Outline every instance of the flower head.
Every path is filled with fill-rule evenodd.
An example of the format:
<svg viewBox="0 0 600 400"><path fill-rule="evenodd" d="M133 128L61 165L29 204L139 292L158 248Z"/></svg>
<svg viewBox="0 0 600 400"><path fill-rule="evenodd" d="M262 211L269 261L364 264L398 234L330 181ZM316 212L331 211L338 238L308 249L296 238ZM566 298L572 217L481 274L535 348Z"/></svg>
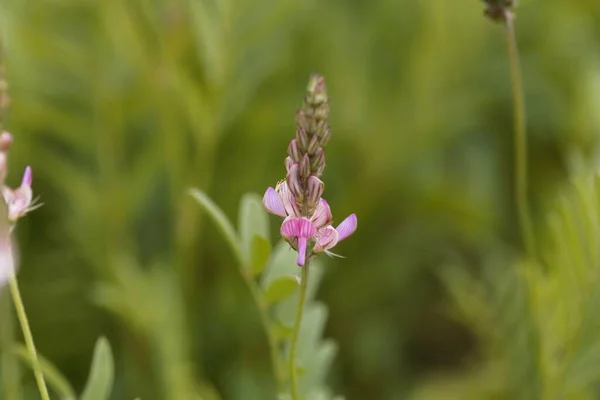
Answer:
<svg viewBox="0 0 600 400"><path fill-rule="evenodd" d="M0 187L4 203L4 207L0 209L0 286L7 282L10 277L15 273L16 265L13 253L13 247L11 244L11 233L18 220L29 212L41 206L33 198L32 187L32 170L30 166L26 167L19 187L13 190L5 184L5 179L7 175L7 156L9 148L12 142L12 136L6 132L0 133Z"/></svg>
<svg viewBox="0 0 600 400"><path fill-rule="evenodd" d="M5 185L2 188L3 197L8 209L8 220L10 223L14 223L20 218L24 216L31 211L42 206L33 199L33 193L31 188L32 180L32 169L28 166L25 170L23 175L21 184L17 189L13 190Z"/></svg>
<svg viewBox="0 0 600 400"><path fill-rule="evenodd" d="M263 198L263 207L271 213L284 218L280 231L281 235L298 253L297 264L301 266L305 265L307 257L323 252L330 254L329 250L356 230L357 219L355 214L349 215L336 229L331 225L333 218L329 205L322 197L324 190L324 183L320 178L325 167L325 158L324 147L331 135L327 120L329 109L324 79L314 74L310 79L303 105L297 114L296 136L288 145L288 156L285 160L286 179L278 183L275 189L269 186Z"/></svg>
<svg viewBox="0 0 600 400"><path fill-rule="evenodd" d="M486 5L484 12L486 16L493 20L498 22L505 21L508 19L514 17L511 11L512 7L517 6L517 0L483 0Z"/></svg>

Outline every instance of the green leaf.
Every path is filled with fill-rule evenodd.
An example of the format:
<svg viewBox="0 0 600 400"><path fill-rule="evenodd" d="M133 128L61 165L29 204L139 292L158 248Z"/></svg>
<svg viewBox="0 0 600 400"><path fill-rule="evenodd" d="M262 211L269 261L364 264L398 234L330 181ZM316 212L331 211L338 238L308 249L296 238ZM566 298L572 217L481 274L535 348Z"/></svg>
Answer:
<svg viewBox="0 0 600 400"><path fill-rule="evenodd" d="M266 302L272 304L280 301L295 293L299 289L299 284L295 277L291 276L286 276L277 279L270 284L263 295Z"/></svg>
<svg viewBox="0 0 600 400"><path fill-rule="evenodd" d="M291 335L293 331L293 327L284 325L280 323L276 322L270 326L271 333L276 340L284 340L288 339Z"/></svg>
<svg viewBox="0 0 600 400"><path fill-rule="evenodd" d="M195 198L202 207L216 224L226 241L234 255L242 267L244 264L244 259L242 250L239 245L235 231L231 223L223 212L205 193L200 190L192 187L189 191L190 195Z"/></svg>
<svg viewBox="0 0 600 400"><path fill-rule="evenodd" d="M249 265L252 261L252 251L254 244L254 237L257 236L264 238L269 242L269 225L268 216L262 206L262 199L257 195L253 193L249 193L244 195L240 203L240 207L238 217L238 222L239 236L242 250L244 257Z"/></svg>
<svg viewBox="0 0 600 400"><path fill-rule="evenodd" d="M271 249L271 245L268 239L264 237L255 235L253 238L251 250L251 271L253 276L259 276L263 271L266 267L270 255Z"/></svg>
<svg viewBox="0 0 600 400"><path fill-rule="evenodd" d="M108 400L112 389L114 374L114 367L112 351L109 342L101 336L96 343L92 363L88 380L81 396L81 400Z"/></svg>
<svg viewBox="0 0 600 400"><path fill-rule="evenodd" d="M74 390L66 378L62 374L59 369L54 366L50 361L46 359L38 353L39 362L43 373L49 385L59 396L63 400L76 400L76 395ZM29 366L32 367L31 359L27 350L23 345L15 344L12 350L15 355L16 355Z"/></svg>
<svg viewBox="0 0 600 400"><path fill-rule="evenodd" d="M326 384L326 379L334 359L338 351L338 345L332 340L324 340L319 343L314 356L306 366L307 372L302 382L309 388L319 387Z"/></svg>

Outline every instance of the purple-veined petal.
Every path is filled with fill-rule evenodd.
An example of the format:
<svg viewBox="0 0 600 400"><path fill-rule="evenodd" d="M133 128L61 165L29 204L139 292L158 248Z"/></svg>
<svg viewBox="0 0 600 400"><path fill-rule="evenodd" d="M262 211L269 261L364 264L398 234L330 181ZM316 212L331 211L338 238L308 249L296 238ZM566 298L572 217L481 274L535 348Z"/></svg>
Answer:
<svg viewBox="0 0 600 400"><path fill-rule="evenodd" d="M278 193L279 193L285 209L287 215L294 217L299 217L300 213L297 205L295 196L293 194L289 189L289 187L286 181L283 181L278 187Z"/></svg>
<svg viewBox="0 0 600 400"><path fill-rule="evenodd" d="M282 235L286 238L291 238L295 237L299 238L310 238L316 236L317 230L311 221L305 218L292 218L288 217L283 223L280 231Z"/></svg>
<svg viewBox="0 0 600 400"><path fill-rule="evenodd" d="M316 238L316 242L315 246L313 250L316 253L320 252L325 251L335 246L339 240L339 235L336 229L335 229L330 225L319 230Z"/></svg>
<svg viewBox="0 0 600 400"><path fill-rule="evenodd" d="M310 175L307 182L307 199L309 202L309 206L313 207L317 205L323 194L324 190L324 183L320 179L313 175Z"/></svg>
<svg viewBox="0 0 600 400"><path fill-rule="evenodd" d="M349 236L354 233L357 228L357 218L355 214L352 214L345 219L345 220L340 223L336 229L339 235L338 241L342 241Z"/></svg>
<svg viewBox="0 0 600 400"><path fill-rule="evenodd" d="M307 244L307 238L303 237L299 237L298 240L298 250L297 265L301 267L305 265L306 250Z"/></svg>
<svg viewBox="0 0 600 400"><path fill-rule="evenodd" d="M291 157L287 156L285 160L285 165L286 171L288 174L291 168L294 163L294 162Z"/></svg>
<svg viewBox="0 0 600 400"><path fill-rule="evenodd" d="M290 191L296 196L300 195L302 192L302 188L300 182L299 171L299 167L298 163L294 163L291 167L286 177L287 184Z"/></svg>
<svg viewBox="0 0 600 400"><path fill-rule="evenodd" d="M280 196L275 189L269 187L266 191L264 195L262 203L264 208L269 212L273 214L284 218L287 216L284 205Z"/></svg>
<svg viewBox="0 0 600 400"><path fill-rule="evenodd" d="M330 208L327 202L323 199L321 199L316 208L311 220L317 229L320 229L330 224L332 220L332 216Z"/></svg>

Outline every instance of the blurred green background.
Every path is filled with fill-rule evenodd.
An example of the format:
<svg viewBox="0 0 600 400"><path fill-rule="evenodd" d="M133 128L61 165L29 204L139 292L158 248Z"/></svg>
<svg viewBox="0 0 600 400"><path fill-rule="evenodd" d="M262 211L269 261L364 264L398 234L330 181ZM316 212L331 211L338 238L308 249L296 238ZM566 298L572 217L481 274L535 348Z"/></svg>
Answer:
<svg viewBox="0 0 600 400"><path fill-rule="evenodd" d="M219 0L2 0L0 24L12 101L6 128L14 134L9 182L16 185L24 165L33 166L35 192L46 205L18 224L21 259L20 281L39 351L61 369L78 390L85 384L95 338L106 334L116 354L117 374L112 399L170 399L173 387L189 380L213 386L224 399L270 399L274 392L266 345L251 298L220 235L185 190L192 185L208 192L234 222L241 196L249 191L261 194L285 175L283 162L309 74L316 71L326 77L331 105L332 141L327 145L326 196L337 221L354 211L360 220L357 233L335 249L347 259L324 259L324 279L317 296L330 307L325 337L335 339L340 349L329 378L332 389L349 399L400 400L444 377L465 377L480 357L481 341L473 328L453 315L457 312L440 273L450 263L477 270L488 257L511 258L521 251L512 190L512 100L502 27L485 19L481 1ZM572 153L593 154L600 123L600 7L596 0L522 1L515 24L521 51L529 119L531 200L538 228L553 194L565 179ZM100 305L106 284L121 297L109 308ZM271 217L273 238L279 221ZM24 379L32 387L34 379L26 372ZM10 324L5 311L0 324Z"/></svg>

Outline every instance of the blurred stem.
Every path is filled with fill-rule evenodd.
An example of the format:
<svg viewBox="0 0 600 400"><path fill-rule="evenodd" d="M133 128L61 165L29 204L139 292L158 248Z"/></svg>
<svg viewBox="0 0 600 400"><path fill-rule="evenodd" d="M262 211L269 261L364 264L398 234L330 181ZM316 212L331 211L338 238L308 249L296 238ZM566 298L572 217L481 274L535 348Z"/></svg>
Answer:
<svg viewBox="0 0 600 400"><path fill-rule="evenodd" d="M246 274L242 272L247 285L255 303L256 303L259 313L262 325L266 335L269 347L271 361L275 376L278 390L282 391L282 379L281 375L282 371L279 360L278 355L276 341L271 333L269 319L264 302L262 299L261 293L255 282Z"/></svg>
<svg viewBox="0 0 600 400"><path fill-rule="evenodd" d="M291 394L293 400L299 400L298 386L295 360L296 358L296 348L299 335L303 312L306 295L307 284L309 275L309 262L307 258L306 264L302 268L302 273L300 290L296 316L290 347L289 358L289 369L291 385Z"/></svg>
<svg viewBox="0 0 600 400"><path fill-rule="evenodd" d="M15 274L13 273L9 280L9 284L12 297L16 312L21 326L27 350L31 359L34 374L42 400L50 400L48 391L37 355L35 346L27 317Z"/></svg>
<svg viewBox="0 0 600 400"><path fill-rule="evenodd" d="M272 366L275 376L278 390L281 392L283 383L282 374L282 367L279 360L276 340L271 332L269 317L267 311L267 307L262 297L260 289L250 274L247 273L244 269L245 262L243 256L234 242L229 242L229 244L238 261L240 268L240 272L258 310L260 319L268 342L271 361Z"/></svg>
<svg viewBox="0 0 600 400"><path fill-rule="evenodd" d="M11 352L6 350L13 344L14 336L14 325L10 309L10 298L2 293L0 296L0 320L3 321L0 325L0 346L4 350L1 356L3 392L7 400L17 400L21 399L21 391L19 379L19 366L15 355Z"/></svg>
<svg viewBox="0 0 600 400"><path fill-rule="evenodd" d="M515 198L518 211L519 225L522 238L524 241L529 256L535 259L535 243L530 210L529 206L527 193L528 189L527 184L527 146L526 117L524 95L520 64L518 49L515 34L513 19L513 15L507 11L505 22L505 27L512 84L514 107L514 139L515 161Z"/></svg>

